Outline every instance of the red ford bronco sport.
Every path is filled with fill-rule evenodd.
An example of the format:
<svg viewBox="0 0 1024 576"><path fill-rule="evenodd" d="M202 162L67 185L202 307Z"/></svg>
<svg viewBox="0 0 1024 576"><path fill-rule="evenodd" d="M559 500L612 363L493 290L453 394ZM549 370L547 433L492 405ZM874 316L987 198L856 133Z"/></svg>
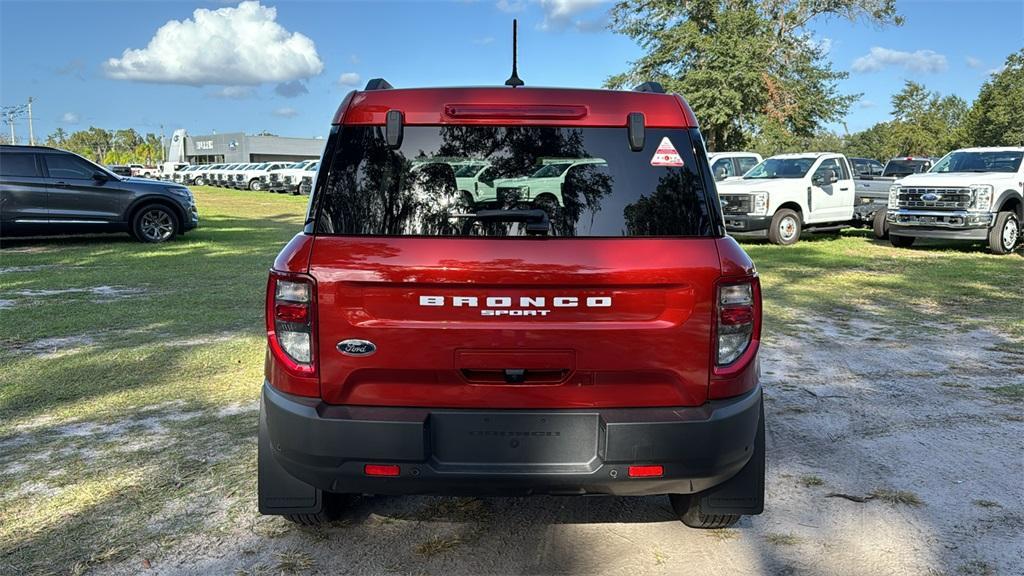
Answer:
<svg viewBox="0 0 1024 576"><path fill-rule="evenodd" d="M751 260L725 231L714 181L694 114L683 99L650 82L633 91L509 88L397 89L377 79L347 96L336 113L310 200L305 227L280 253L270 273L266 301L268 346L259 431L259 506L261 513L284 515L301 524L332 520L349 494L523 495L528 494L668 495L679 518L690 527L724 527L763 509L765 443L758 356L762 314L759 281ZM469 163L489 166L484 185L504 181L499 193L478 195L459 189L454 172ZM530 190L535 173L551 158L570 159L554 199Z"/></svg>

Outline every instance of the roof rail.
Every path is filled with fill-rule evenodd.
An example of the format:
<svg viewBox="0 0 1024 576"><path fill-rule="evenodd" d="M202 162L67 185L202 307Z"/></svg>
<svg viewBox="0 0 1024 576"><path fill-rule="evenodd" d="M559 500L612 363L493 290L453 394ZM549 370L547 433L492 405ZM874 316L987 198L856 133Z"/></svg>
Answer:
<svg viewBox="0 0 1024 576"><path fill-rule="evenodd" d="M364 90L369 91L374 90L378 90L393 89L393 86L383 78L375 78L368 81Z"/></svg>
<svg viewBox="0 0 1024 576"><path fill-rule="evenodd" d="M657 82L649 81L641 84L635 87L632 91L641 92L659 93L661 94L665 93L665 90L661 84Z"/></svg>

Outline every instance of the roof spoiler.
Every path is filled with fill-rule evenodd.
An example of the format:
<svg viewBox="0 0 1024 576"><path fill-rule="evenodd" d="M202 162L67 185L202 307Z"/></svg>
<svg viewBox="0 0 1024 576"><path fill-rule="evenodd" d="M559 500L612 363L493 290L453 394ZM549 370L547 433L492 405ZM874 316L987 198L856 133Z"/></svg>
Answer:
<svg viewBox="0 0 1024 576"><path fill-rule="evenodd" d="M368 81L365 87L364 91L393 89L393 86L389 82L382 78L375 78Z"/></svg>
<svg viewBox="0 0 1024 576"><path fill-rule="evenodd" d="M635 87L633 91L639 92L643 92L665 94L665 89L659 82L649 81L641 84Z"/></svg>

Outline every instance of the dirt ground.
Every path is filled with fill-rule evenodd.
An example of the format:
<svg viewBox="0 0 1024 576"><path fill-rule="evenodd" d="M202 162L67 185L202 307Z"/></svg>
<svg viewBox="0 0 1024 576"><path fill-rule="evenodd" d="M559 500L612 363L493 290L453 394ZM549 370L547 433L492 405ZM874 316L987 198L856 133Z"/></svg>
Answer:
<svg viewBox="0 0 1024 576"><path fill-rule="evenodd" d="M99 574L340 574L355 573L434 574L717 574L939 575L1024 574L1024 422L1018 388L1024 377L1024 349L993 331L963 332L951 325L929 325L910 335L888 327L882 317L844 318L811 318L782 332L768 327L762 358L767 418L768 473L766 512L725 531L690 530L673 518L666 498L553 497L477 499L420 497L363 499L343 520L324 529L301 529L281 519L249 515L228 520L211 510L208 523L222 525L218 536L193 536L149 555L99 567ZM253 405L238 407L256 417Z"/></svg>

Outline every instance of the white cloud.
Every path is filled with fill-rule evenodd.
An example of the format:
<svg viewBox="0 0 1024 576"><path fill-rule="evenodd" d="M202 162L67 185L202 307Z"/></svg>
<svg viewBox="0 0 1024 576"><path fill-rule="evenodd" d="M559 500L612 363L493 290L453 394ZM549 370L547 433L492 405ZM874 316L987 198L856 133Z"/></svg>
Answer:
<svg viewBox="0 0 1024 576"><path fill-rule="evenodd" d="M876 107L876 103L870 100L863 100L858 103L859 108L864 109L868 109Z"/></svg>
<svg viewBox="0 0 1024 576"><path fill-rule="evenodd" d="M249 98L255 95L255 91L254 88L247 86L225 86L225 87L209 92L208 95L213 98L236 100L241 100Z"/></svg>
<svg viewBox="0 0 1024 576"><path fill-rule="evenodd" d="M60 121L65 124L79 124L80 118L78 114L74 112L65 112L61 117Z"/></svg>
<svg viewBox="0 0 1024 576"><path fill-rule="evenodd" d="M352 72L347 72L342 74L341 74L337 81L338 84L344 86L355 86L359 84L360 80L360 75L356 73Z"/></svg>
<svg viewBox="0 0 1024 576"><path fill-rule="evenodd" d="M282 107L274 110L272 115L284 118L292 118L298 115L298 111L296 109L289 107Z"/></svg>
<svg viewBox="0 0 1024 576"><path fill-rule="evenodd" d="M521 0L499 0L496 4L496 6L500 11L508 13L513 13L522 11L525 7L525 2Z"/></svg>
<svg viewBox="0 0 1024 576"><path fill-rule="evenodd" d="M968 66L973 69L979 70L984 68L984 63L980 59L970 56L966 56L965 60Z"/></svg>
<svg viewBox="0 0 1024 576"><path fill-rule="evenodd" d="M144 49L126 49L119 58L109 58L103 66L107 76L114 79L199 86L206 85L256 85L269 82L281 83L315 76L323 70L323 64L311 39L297 32L291 33L276 22L276 8L262 6L258 0L240 2L238 6L213 10L196 8L191 19L169 21L158 29Z"/></svg>
<svg viewBox="0 0 1024 576"><path fill-rule="evenodd" d="M471 42L476 45L488 45L494 42L494 37L490 36L486 36L488 37L483 37L475 39Z"/></svg>
<svg viewBox="0 0 1024 576"><path fill-rule="evenodd" d="M308 90L304 82L297 80L289 82L281 83L276 86L274 90L277 95L287 98L293 98L304 94L308 94Z"/></svg>
<svg viewBox="0 0 1024 576"><path fill-rule="evenodd" d="M607 0L540 0L540 5L544 13L544 19L538 27L542 30L563 30L571 26L582 32L590 32L604 30L608 24L607 7L603 8L601 14L588 18L583 18L579 16L599 6L607 4Z"/></svg>
<svg viewBox="0 0 1024 576"><path fill-rule="evenodd" d="M918 50L914 52L899 51L875 46L871 48L868 54L857 58L852 65L852 69L857 72L875 72L891 66L903 68L908 71L919 72L943 72L948 68L946 56L930 50Z"/></svg>

